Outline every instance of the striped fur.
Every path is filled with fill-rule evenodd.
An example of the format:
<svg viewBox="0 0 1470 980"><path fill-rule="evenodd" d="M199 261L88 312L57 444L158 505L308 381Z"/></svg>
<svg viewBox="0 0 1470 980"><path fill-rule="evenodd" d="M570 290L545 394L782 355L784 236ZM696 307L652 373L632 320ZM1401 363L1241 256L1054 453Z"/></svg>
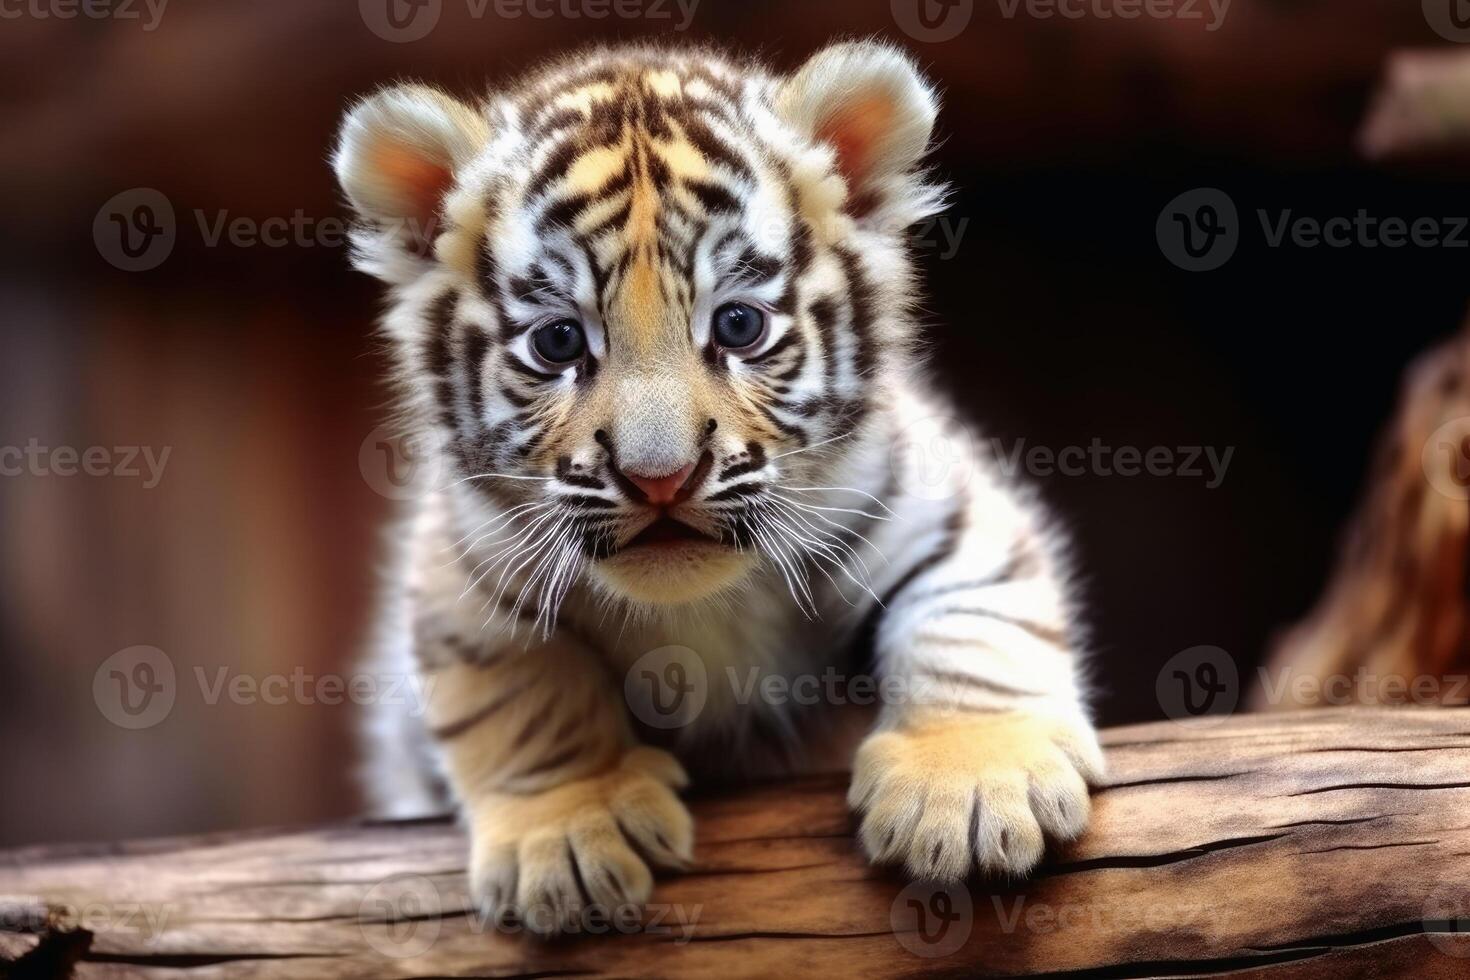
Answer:
<svg viewBox="0 0 1470 980"><path fill-rule="evenodd" d="M894 445L949 409L929 395L915 347L914 280L903 232L943 203L921 167L938 103L905 56L876 42L828 47L789 78L709 50L637 47L583 51L472 107L418 85L383 90L349 113L334 164L361 224L354 237L357 262L391 287L386 330L407 425L434 433L445 463L404 522L377 649L378 669L423 671L433 683L427 719L383 707L373 718L369 783L381 812L402 816L457 803L472 831L471 882L486 909L515 909L550 932L567 926L579 906L644 900L652 883L646 866L688 861L692 828L674 792L688 777L754 776L855 764L852 800L870 856L944 879L976 869L1023 873L1038 860L1044 836L1075 837L1087 818L1086 786L1102 771L1078 676L1077 637L1045 516L973 454L962 459L951 495L906 493L920 477ZM707 702L696 718L675 730L650 727L625 704L622 680L643 655L671 647L686 677L702 671ZM671 514L709 536L709 544L661 550L630 545L653 518L627 474L655 477L694 465L694 494ZM911 685L878 707L753 696L745 680L871 673ZM770 331L750 350L724 351L710 337L713 310L735 300L764 310ZM585 325L589 356L554 369L531 352L535 329L560 317Z"/></svg>

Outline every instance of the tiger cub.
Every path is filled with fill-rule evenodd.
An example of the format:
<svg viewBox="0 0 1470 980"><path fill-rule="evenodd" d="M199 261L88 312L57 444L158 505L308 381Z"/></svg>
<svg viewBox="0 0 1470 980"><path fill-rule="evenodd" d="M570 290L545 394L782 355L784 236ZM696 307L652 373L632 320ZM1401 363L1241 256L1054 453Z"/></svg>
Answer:
<svg viewBox="0 0 1470 980"><path fill-rule="evenodd" d="M354 263L388 284L384 324L406 427L431 438L435 463L402 528L377 645L377 669L421 673L430 696L422 713L380 704L369 726L369 789L381 814L399 817L457 807L469 831L471 891L486 913L517 916L544 933L569 929L586 907L645 902L653 885L649 865L678 869L692 859L692 820L677 794L689 780L852 768L850 799L866 855L927 879L1028 872L1051 840L1081 833L1103 762L1086 706L1060 551L1043 514L975 453L921 373L907 228L943 208L943 193L921 168L938 110L935 92L903 53L877 41L827 46L788 77L707 49L630 46L582 51L472 105L417 83L385 87L347 112L332 162L355 216ZM675 698L696 704L671 722L661 714ZM664 677L676 685L648 700L637 692ZM954 451L937 467L923 452L934 443Z"/></svg>

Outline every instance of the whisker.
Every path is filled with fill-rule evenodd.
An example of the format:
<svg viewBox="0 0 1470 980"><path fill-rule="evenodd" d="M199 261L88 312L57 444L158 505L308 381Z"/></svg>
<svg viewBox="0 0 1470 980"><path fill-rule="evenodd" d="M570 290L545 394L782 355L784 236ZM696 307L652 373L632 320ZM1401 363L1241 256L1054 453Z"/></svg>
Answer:
<svg viewBox="0 0 1470 980"><path fill-rule="evenodd" d="M779 499L785 500L789 503L798 505L808 509L830 512L847 513L865 517L869 519L886 522L892 520L892 518L858 509L815 505L783 497ZM789 489L784 487L777 487L777 489ZM779 497L779 493L772 495Z"/></svg>
<svg viewBox="0 0 1470 980"><path fill-rule="evenodd" d="M882 550L872 541L860 532L828 517L819 512L828 508L816 508L773 493L772 497L788 507L793 507L804 514L821 521L843 533L851 535L868 546L884 564L888 564L888 559ZM858 557L855 549L852 549L855 557ZM840 539L840 534L835 536Z"/></svg>
<svg viewBox="0 0 1470 980"><path fill-rule="evenodd" d="M843 487L798 487L782 485L780 489L796 492L848 492L855 493L868 498L893 517L902 519L880 499L872 494L855 488Z"/></svg>
<svg viewBox="0 0 1470 980"><path fill-rule="evenodd" d="M839 435L808 446L771 456L770 459L779 459L798 454L812 451L850 437L855 433L849 432Z"/></svg>
<svg viewBox="0 0 1470 980"><path fill-rule="evenodd" d="M461 599L475 589L494 569L494 564L498 564L506 555L512 552L518 555L524 550L522 546L535 531L548 520L557 516L558 510L554 508L539 516L508 545L492 556L479 564L470 572L471 576L483 566L490 565L485 572L474 578L461 595ZM513 556L505 560L513 560ZM501 583L497 581L497 589Z"/></svg>
<svg viewBox="0 0 1470 980"><path fill-rule="evenodd" d="M518 512L523 511L529 508L548 507L552 504L544 502L530 502L513 507L508 511L499 513L483 522L458 540L442 549L446 551L458 546L481 532L489 525L496 524L514 516ZM486 531L487 534L492 532Z"/></svg>
<svg viewBox="0 0 1470 980"><path fill-rule="evenodd" d="M876 600L877 597L867 581L859 580L848 566L829 545L802 535L800 531L780 522L792 534L799 540L816 546L818 550L814 551L808 546L807 551L815 557L824 558L841 571L846 578ZM802 521L804 525L830 538L856 559L863 572L864 579L870 579L870 574L862 560L845 542ZM828 574L827 576L840 596L851 605L851 602ZM800 521L800 515L793 513L789 514ZM818 568L826 575L825 570L819 563Z"/></svg>
<svg viewBox="0 0 1470 980"><path fill-rule="evenodd" d="M492 601L497 605L502 601L515 576L530 562L536 559L541 551L554 541L554 535L558 534L563 522L569 519L566 514L559 514L546 535L537 541L522 548L506 562L506 566L498 579L493 592L494 598L486 602L487 607ZM517 565L510 566L517 558L521 559ZM518 614L518 604L512 612ZM515 630L512 624L512 636Z"/></svg>
<svg viewBox="0 0 1470 980"><path fill-rule="evenodd" d="M858 582L847 569L845 564L823 550L815 551L807 547L806 552L815 558L824 559L842 571L861 588L863 583ZM854 605L823 564L819 560L816 564L817 570L829 581L835 592L850 606Z"/></svg>
<svg viewBox="0 0 1470 980"><path fill-rule="evenodd" d="M494 478L515 481L538 482L552 482L553 477L538 477L522 475L491 473L482 473L467 476L444 485L441 489L447 489L469 481Z"/></svg>
<svg viewBox="0 0 1470 980"><path fill-rule="evenodd" d="M576 517L568 515L566 519L558 524L548 538L545 550L535 556L535 565L525 582L512 607L512 619L518 619L527 595L549 570L554 556L559 559L561 545ZM538 613L527 641L528 646L535 633L534 627L540 622L540 605L538 600ZM543 639L548 635L543 632Z"/></svg>
<svg viewBox="0 0 1470 980"><path fill-rule="evenodd" d="M749 518L765 529L764 533L756 528L756 533L764 545L765 552L778 566L798 607L809 620L813 617L807 612L808 606L815 612L815 603L803 578L789 558L785 556L781 548L772 543L771 537L784 542L784 536L759 513L750 513Z"/></svg>

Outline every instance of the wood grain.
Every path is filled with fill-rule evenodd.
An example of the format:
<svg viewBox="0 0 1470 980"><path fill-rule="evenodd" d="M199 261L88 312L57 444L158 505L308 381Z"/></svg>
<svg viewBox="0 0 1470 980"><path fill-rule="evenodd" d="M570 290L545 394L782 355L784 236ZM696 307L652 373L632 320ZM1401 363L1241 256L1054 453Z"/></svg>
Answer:
<svg viewBox="0 0 1470 980"><path fill-rule="evenodd" d="M1081 841L1054 854L1030 883L971 881L944 894L868 868L855 851L840 777L819 777L693 801L700 832L694 869L660 881L645 923L546 944L478 921L465 910L463 834L447 821L363 824L86 847L31 849L0 854L0 976L230 978L261 977L586 976L694 977L817 976L1259 976L1284 979L1373 976L1465 977L1470 970L1470 773L1470 710L1350 708L1134 726L1106 732L1111 781L1097 793L1094 826Z"/></svg>

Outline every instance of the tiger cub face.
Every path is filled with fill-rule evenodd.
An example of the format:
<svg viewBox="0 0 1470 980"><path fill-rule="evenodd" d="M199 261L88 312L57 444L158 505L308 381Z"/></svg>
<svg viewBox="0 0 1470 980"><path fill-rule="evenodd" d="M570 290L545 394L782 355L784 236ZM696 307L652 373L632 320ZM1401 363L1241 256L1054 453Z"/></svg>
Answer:
<svg viewBox="0 0 1470 980"><path fill-rule="evenodd" d="M737 584L763 556L779 569L802 551L791 536L824 542L826 515L805 508L803 493L842 477L847 442L858 444L908 353L910 272L902 245L906 227L939 206L940 193L917 172L937 111L933 94L901 53L874 42L831 46L785 79L704 51L640 47L592 51L544 70L473 107L432 88L410 84L386 89L355 106L344 124L333 164L361 224L354 235L357 265L390 283L393 306L386 320L408 409L419 423L438 427L458 481L491 509L514 513L548 543L539 559L564 580L584 570L605 592L641 604L684 604Z"/></svg>

